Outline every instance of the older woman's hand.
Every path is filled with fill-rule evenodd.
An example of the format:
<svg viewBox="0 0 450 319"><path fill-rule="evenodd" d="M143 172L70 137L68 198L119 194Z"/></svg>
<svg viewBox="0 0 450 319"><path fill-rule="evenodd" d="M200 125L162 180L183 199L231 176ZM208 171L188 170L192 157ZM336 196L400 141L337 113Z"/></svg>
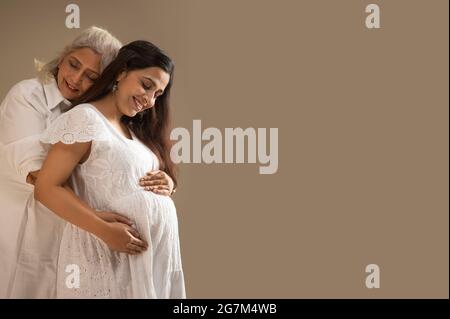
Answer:
<svg viewBox="0 0 450 319"><path fill-rule="evenodd" d="M26 178L26 182L29 184L33 185L34 186L38 175L40 170L35 171L29 172L29 173Z"/></svg>
<svg viewBox="0 0 450 319"><path fill-rule="evenodd" d="M173 193L174 184L172 178L168 174L163 171L159 170L155 170L147 173L144 177L140 178L139 183L140 186L144 187L145 190L154 192L154 193L162 195L169 196Z"/></svg>

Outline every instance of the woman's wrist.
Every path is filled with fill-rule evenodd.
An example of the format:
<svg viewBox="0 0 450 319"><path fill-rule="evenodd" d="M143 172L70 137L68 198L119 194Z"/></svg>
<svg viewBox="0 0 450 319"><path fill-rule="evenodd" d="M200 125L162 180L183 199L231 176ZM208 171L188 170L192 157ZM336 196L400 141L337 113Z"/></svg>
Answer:
<svg viewBox="0 0 450 319"><path fill-rule="evenodd" d="M108 223L98 216L95 219L95 223L94 230L93 234L100 238L100 239L104 240L104 238L108 235L109 231L109 227ZM97 211L94 212L97 213Z"/></svg>

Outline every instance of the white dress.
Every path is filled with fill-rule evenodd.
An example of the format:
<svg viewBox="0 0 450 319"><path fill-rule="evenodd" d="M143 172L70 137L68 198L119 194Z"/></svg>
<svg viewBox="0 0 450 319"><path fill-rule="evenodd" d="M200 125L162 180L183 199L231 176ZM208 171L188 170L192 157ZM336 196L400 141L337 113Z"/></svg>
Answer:
<svg viewBox="0 0 450 319"><path fill-rule="evenodd" d="M180 251L176 209L171 198L146 191L139 184L139 179L149 171L159 168L158 160L154 153L135 137L131 140L119 134L103 115L92 104L81 104L60 116L41 136L41 140L44 144L85 142L92 141L90 156L84 163L77 165L72 175L76 194L94 209L120 213L133 220L139 233L149 244L147 251L138 255L130 255L113 251L103 242L93 235L71 224L67 223L62 236L58 263L57 286L57 298L186 298ZM73 276L78 274L79 269L79 288L77 281Z"/></svg>

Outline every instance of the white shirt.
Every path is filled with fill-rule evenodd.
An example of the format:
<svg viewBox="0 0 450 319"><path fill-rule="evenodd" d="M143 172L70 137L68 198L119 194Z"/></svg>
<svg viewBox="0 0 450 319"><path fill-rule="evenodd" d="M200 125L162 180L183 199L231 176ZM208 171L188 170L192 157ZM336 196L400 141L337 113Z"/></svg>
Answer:
<svg viewBox="0 0 450 319"><path fill-rule="evenodd" d="M12 87L0 106L0 298L12 297L23 298L50 298L54 296L57 250L59 246L60 234L64 222L58 217L34 199L33 186L25 182L28 173L40 169L46 156L46 152L39 140L40 135L61 113L69 108L70 104L61 94L54 79L44 85L37 79L29 79L20 82ZM22 265L20 273L16 272L18 263Z"/></svg>

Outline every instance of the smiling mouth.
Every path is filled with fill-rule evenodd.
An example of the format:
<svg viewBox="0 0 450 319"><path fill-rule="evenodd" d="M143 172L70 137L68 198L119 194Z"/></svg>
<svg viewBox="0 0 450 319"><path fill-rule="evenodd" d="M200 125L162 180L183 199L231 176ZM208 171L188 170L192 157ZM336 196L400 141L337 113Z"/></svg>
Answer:
<svg viewBox="0 0 450 319"><path fill-rule="evenodd" d="M75 87L71 85L65 80L64 80L66 84L66 85L73 93L77 93L79 90Z"/></svg>
<svg viewBox="0 0 450 319"><path fill-rule="evenodd" d="M135 103L135 109L138 113L139 112L144 108L144 105L141 103L139 101L136 97L133 97L133 99Z"/></svg>

